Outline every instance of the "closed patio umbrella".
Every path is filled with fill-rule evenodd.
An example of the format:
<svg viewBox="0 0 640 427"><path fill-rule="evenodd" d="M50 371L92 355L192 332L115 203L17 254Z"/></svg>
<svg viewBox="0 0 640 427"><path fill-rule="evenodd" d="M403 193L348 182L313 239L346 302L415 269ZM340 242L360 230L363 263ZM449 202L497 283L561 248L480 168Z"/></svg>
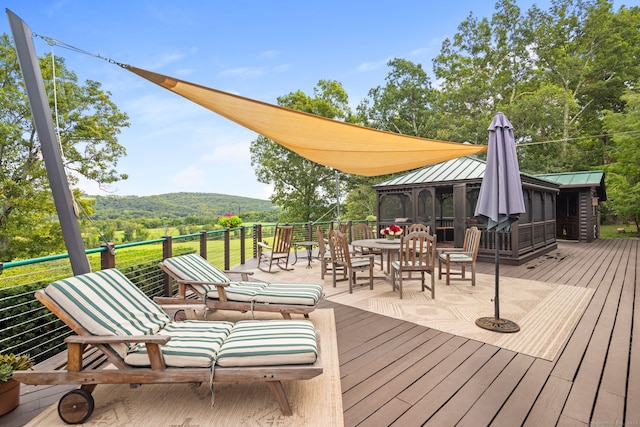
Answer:
<svg viewBox="0 0 640 427"><path fill-rule="evenodd" d="M499 305L499 231L510 229L512 223L518 219L520 214L525 212L524 201L512 125L502 112L496 114L489 128L489 141L486 167L479 195L475 213L486 221L488 230L494 229L495 241L495 291L494 304L495 312L493 317L483 317L476 320L476 325L482 328L500 332L516 332L520 329L518 325L512 321L500 318Z"/></svg>

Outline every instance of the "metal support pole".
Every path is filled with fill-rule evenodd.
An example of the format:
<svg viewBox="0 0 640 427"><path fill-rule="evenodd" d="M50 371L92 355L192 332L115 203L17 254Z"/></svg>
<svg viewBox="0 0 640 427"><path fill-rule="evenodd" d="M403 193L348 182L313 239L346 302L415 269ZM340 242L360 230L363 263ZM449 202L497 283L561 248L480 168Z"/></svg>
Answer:
<svg viewBox="0 0 640 427"><path fill-rule="evenodd" d="M19 62L43 155L48 176L71 265L74 275L89 273L91 269L86 253L75 211L72 195L62 161L60 146L55 134L50 110L41 72L32 39L32 33L29 27L16 15L7 9L7 12Z"/></svg>

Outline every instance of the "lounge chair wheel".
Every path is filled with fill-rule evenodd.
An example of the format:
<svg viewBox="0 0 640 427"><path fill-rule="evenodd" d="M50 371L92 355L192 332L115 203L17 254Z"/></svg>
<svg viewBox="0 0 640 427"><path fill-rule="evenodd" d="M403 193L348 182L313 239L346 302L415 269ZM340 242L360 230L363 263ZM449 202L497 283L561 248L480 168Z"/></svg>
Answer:
<svg viewBox="0 0 640 427"><path fill-rule="evenodd" d="M58 413L60 418L67 424L82 424L90 417L94 409L94 400L91 393L83 389L75 389L65 394L60 400L58 406Z"/></svg>
<svg viewBox="0 0 640 427"><path fill-rule="evenodd" d="M175 321L182 321L187 320L187 316L185 310L178 310L174 313L174 317L173 315Z"/></svg>

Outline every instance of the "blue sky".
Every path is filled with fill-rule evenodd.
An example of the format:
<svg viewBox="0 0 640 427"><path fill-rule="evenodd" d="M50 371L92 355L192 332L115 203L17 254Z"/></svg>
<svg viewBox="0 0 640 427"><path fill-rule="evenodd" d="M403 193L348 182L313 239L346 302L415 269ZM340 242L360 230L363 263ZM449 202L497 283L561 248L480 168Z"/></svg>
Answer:
<svg viewBox="0 0 640 427"><path fill-rule="evenodd" d="M490 0L450 0L446 2L407 0L400 2L370 0L282 1L170 1L4 0L5 7L23 19L34 33L46 36L110 59L273 104L277 97L299 90L311 95L319 79L337 80L343 85L354 109L373 87L382 86L389 70L385 63L394 58L403 58L422 65L433 79L431 59L438 54L443 40L454 36L458 26L471 12L477 17L492 16L495 2ZM54 55L64 57L67 67L76 73L80 81L97 80L112 94L112 100L130 116L131 126L120 133L119 142L127 148L127 156L118 163L118 171L129 174L129 179L112 185L108 194L86 181L79 186L89 194L148 195L176 192L210 192L268 199L271 188L257 181L250 163L249 144L257 137L255 133L105 61L55 46ZM519 0L518 4L524 11L535 3L546 10L550 0ZM39 56L50 51L51 47L38 37L33 40ZM0 32L11 34L6 15L0 20ZM639 0L624 0L613 4L631 6L638 5Z"/></svg>

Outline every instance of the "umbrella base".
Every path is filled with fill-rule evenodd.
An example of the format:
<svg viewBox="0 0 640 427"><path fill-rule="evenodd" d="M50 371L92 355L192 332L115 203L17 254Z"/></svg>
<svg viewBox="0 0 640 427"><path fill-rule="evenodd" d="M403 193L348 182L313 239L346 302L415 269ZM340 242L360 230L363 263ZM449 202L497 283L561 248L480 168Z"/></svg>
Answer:
<svg viewBox="0 0 640 427"><path fill-rule="evenodd" d="M497 332L507 333L511 333L518 332L521 328L514 322L509 320L492 317L481 317L483 318L478 318L475 322L477 326L481 327L481 328Z"/></svg>

